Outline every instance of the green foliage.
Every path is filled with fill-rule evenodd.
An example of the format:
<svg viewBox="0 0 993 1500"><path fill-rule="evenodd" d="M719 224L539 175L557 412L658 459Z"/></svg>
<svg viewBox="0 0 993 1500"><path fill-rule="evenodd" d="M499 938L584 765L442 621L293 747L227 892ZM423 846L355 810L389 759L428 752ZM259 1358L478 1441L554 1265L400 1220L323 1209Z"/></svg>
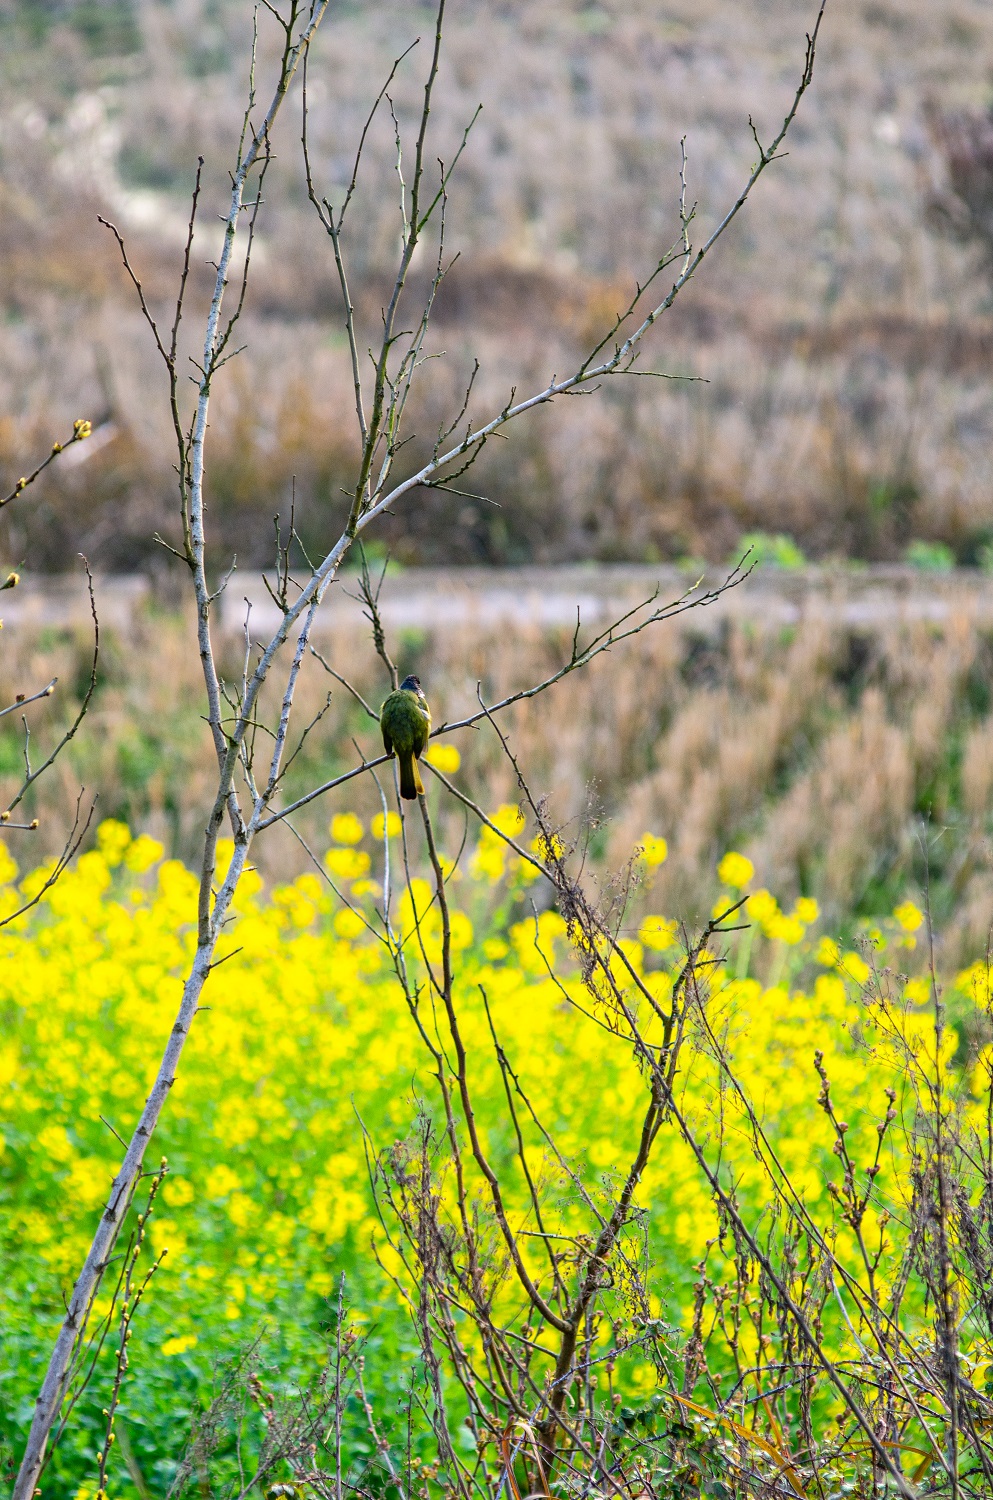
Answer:
<svg viewBox="0 0 993 1500"><path fill-rule="evenodd" d="M84 40L94 56L128 56L141 50L142 38L133 6L128 0L77 0L70 10L71 24Z"/></svg>
<svg viewBox="0 0 993 1500"><path fill-rule="evenodd" d="M264 895L258 875L245 877L233 926L191 1040L156 1143L171 1167L148 1227L150 1248L167 1256L136 1327L120 1420L141 1472L163 1490L175 1475L189 1421L216 1388L218 1362L238 1361L261 1328L267 1333L263 1364L283 1390L315 1379L337 1316L334 1302L342 1273L365 1346L370 1390L389 1407L416 1364L412 1327L381 1266L403 1277L372 1206L365 1153L404 1139L413 1120L431 1116L434 1085L390 963L371 933L378 891L371 868L383 845L353 814L336 814L324 865L349 908L312 874ZM60 1290L78 1263L118 1155L113 1130L127 1130L147 1087L149 1062L172 1022L179 982L192 952L195 881L152 841L105 822L97 843L36 910L0 935L3 1018L0 1199L0 1435L19 1444L61 1307ZM643 1084L626 1048L605 1045L600 1030L563 1006L566 995L583 992L559 916L528 916L534 872L486 828L451 876L458 1001L473 1062L479 1122L516 1208L515 1146L479 993L485 991L502 1043L527 1080L529 1095L591 1190L624 1159L637 1132ZM859 955L816 940L817 903L801 900L789 914L761 889L746 898L748 930L734 935L729 968L713 973L720 1006L755 1038L743 1076L768 1099L765 1121L786 1166L829 1176L833 1159L808 1058L815 1044L827 1050L837 1101L847 1109L853 1149L868 1150L888 1072L883 1038L864 1056L853 1040L867 966ZM690 1304L697 1259L717 1229L711 1198L687 1153L670 1133L644 1183L642 1220L668 1316L676 1326ZM109 1343L54 1462L53 1479L65 1494L90 1476L114 1354ZM719 1483L719 1455L705 1421L667 1410L675 1483ZM654 916L624 946L655 995L666 997L682 959L672 923ZM618 1415L619 1432L661 1431L650 1366L629 1359L616 1378L631 1407ZM911 958L921 914L907 903L877 925L873 941L903 965ZM409 931L414 899L428 912L421 933L429 957L439 941L428 886L417 880L393 908L398 931ZM532 1148L544 1159L549 1211L568 1219L572 1194L536 1136ZM752 885L751 862L732 853L719 866L725 905ZM700 1057L688 1074L684 1106L710 1119L712 1088ZM749 1159L729 1141L743 1201L759 1207L762 1189ZM647 882L668 857L665 841L645 834L638 863ZM12 860L2 856L0 909L17 900ZM504 806L493 817L506 833L523 836L517 809ZM760 957L773 989L748 977ZM35 888L36 872L21 882L21 896ZM121 1471L116 1494L134 1494Z"/></svg>
<svg viewBox="0 0 993 1500"><path fill-rule="evenodd" d="M940 573L948 573L954 569L956 560L953 550L944 542L916 539L909 544L906 553L906 561L912 566L925 572Z"/></svg>
<svg viewBox="0 0 993 1500"><path fill-rule="evenodd" d="M91 56L101 58L132 56L142 49L143 40L133 0L15 0L12 5L5 7L0 22L11 23L36 45L45 45L52 28L63 25L67 26L81 38Z"/></svg>
<svg viewBox="0 0 993 1500"><path fill-rule="evenodd" d="M807 559L792 537L784 534L772 534L756 531L743 535L733 557L734 563L739 561L746 552L745 566L756 564L794 572L807 566Z"/></svg>

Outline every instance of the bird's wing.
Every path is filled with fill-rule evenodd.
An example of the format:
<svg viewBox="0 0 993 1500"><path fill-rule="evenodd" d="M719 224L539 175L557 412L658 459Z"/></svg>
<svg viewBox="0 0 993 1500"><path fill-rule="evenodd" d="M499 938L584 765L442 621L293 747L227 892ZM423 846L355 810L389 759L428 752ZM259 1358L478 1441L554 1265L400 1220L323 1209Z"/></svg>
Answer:
<svg viewBox="0 0 993 1500"><path fill-rule="evenodd" d="M431 714L426 701L422 695L420 706L422 713L422 720L420 726L419 742L415 752L419 760L428 743L431 727Z"/></svg>

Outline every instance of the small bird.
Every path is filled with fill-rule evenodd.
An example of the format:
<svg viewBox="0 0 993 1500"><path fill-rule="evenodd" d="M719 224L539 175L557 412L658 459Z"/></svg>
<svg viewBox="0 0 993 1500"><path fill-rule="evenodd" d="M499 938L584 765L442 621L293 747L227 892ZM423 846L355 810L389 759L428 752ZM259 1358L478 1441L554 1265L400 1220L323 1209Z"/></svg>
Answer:
<svg viewBox="0 0 993 1500"><path fill-rule="evenodd" d="M408 675L396 690L387 697L382 706L380 719L386 753L397 757L399 764L401 797L413 801L424 789L416 762L426 747L431 727L431 714L417 675Z"/></svg>

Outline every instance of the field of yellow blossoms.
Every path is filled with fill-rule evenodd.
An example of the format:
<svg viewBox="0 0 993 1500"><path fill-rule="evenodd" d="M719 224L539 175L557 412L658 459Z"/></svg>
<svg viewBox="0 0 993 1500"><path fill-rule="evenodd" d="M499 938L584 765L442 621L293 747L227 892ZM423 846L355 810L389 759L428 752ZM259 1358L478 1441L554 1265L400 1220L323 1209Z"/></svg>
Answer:
<svg viewBox="0 0 993 1500"><path fill-rule="evenodd" d="M274 890L247 875L222 951L232 955L212 974L153 1153L170 1167L149 1226L153 1252L168 1249L136 1328L125 1405L132 1439L164 1494L186 1410L210 1381L214 1360L243 1346L264 1324L287 1357L305 1360L318 1343L339 1278L383 1351L411 1339L370 1246L384 1239L370 1193L367 1153L406 1135L418 1108L433 1108L433 1084L388 954L374 932L385 844L397 863L399 822L334 817L322 868ZM94 843L31 911L0 930L0 1434L16 1448L22 1440L47 1347L118 1158L153 1074L194 948L196 881L151 839L104 821ZM630 1053L567 1003L581 988L560 917L545 908L534 872L486 828L451 875L458 1000L474 1067L477 1107L495 1159L512 1172L500 1081L479 991L485 988L502 1045L562 1151L594 1175L620 1166L630 1157L644 1092ZM898 1064L884 1044L865 1050L862 990L868 948L843 948L819 931L816 903L805 899L783 912L770 892L753 889L748 859L730 852L718 867L726 904L745 896L748 929L734 934L710 983L739 1071L781 1159L812 1204L825 1204L833 1136L818 1101L813 1052L821 1051L853 1156L870 1156ZM715 1223L714 1206L686 1147L663 1134L642 1190L655 1258L676 1302ZM643 917L624 939L627 954L660 996L667 994L682 957L674 923L658 914ZM879 920L866 939L896 968L910 967L923 916L909 900ZM55 1467L74 1496L103 1398L80 1405L76 1429ZM0 916L8 915L44 885L45 869L21 873L6 848L0 855ZM716 1094L709 1064L688 1067L682 1085L685 1107L706 1135ZM666 857L665 841L645 835L640 899L651 907L651 871ZM526 838L518 809L500 808L497 826ZM926 1008L928 986L912 978L909 1000ZM410 894L394 902L400 927L409 917ZM745 1195L752 1170L744 1141L740 1164ZM899 1171L898 1143L886 1170ZM956 981L965 995L975 974Z"/></svg>

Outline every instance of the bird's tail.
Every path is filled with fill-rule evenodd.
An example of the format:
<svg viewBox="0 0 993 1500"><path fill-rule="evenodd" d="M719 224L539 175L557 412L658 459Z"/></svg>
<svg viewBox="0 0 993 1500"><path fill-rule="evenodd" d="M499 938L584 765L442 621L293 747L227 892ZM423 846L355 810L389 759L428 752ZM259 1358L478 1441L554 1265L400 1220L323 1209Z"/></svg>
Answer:
<svg viewBox="0 0 993 1500"><path fill-rule="evenodd" d="M415 757L411 752L407 755L398 755L400 778L400 790L402 798L412 801L424 793L424 789Z"/></svg>

